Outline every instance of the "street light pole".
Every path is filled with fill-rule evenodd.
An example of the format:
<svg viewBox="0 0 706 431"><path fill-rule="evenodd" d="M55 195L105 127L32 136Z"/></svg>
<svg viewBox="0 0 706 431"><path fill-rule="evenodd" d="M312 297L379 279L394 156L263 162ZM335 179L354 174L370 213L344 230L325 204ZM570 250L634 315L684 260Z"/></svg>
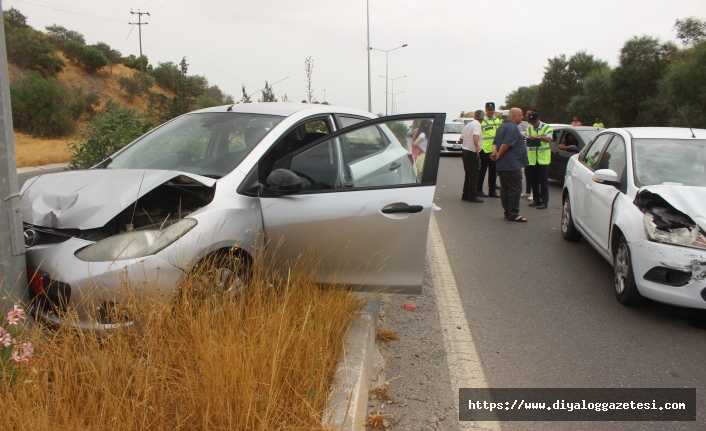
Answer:
<svg viewBox="0 0 706 431"><path fill-rule="evenodd" d="M386 79L386 84L388 80L392 82L391 91L393 95L394 96L394 81L400 79L405 78L408 76L406 75L391 79L385 77ZM392 113L394 116L394 97L393 98L391 108ZM378 76L382 77L384 76L380 75ZM387 93L387 88L386 90L386 95Z"/></svg>
<svg viewBox="0 0 706 431"><path fill-rule="evenodd" d="M369 21L369 0L366 1L367 11L367 45L368 75L368 111L372 113L371 96L371 78L370 55L370 34L369 30L370 26Z"/></svg>
<svg viewBox="0 0 706 431"><path fill-rule="evenodd" d="M389 56L389 52L402 48L409 46L407 45L409 44L404 44L401 46L388 50L377 49L369 46L369 50L375 50L383 52L387 53L386 54L386 87L385 91L386 95L386 105L385 114L387 117L388 113L388 83L387 81L389 76L388 69L389 64L388 60Z"/></svg>

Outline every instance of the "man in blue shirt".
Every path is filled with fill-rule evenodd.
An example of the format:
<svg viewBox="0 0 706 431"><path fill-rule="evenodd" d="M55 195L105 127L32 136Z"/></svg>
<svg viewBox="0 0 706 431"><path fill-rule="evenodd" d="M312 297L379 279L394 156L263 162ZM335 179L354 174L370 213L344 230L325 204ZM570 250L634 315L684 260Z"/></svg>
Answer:
<svg viewBox="0 0 706 431"><path fill-rule="evenodd" d="M501 201L507 220L517 222L527 222L527 219L519 214L520 202L522 190L522 168L527 166L528 161L527 148L523 137L517 126L523 120L523 111L519 108L512 108L509 113L508 118L498 129L493 144L493 151L490 159L496 162L496 169L501 182Z"/></svg>

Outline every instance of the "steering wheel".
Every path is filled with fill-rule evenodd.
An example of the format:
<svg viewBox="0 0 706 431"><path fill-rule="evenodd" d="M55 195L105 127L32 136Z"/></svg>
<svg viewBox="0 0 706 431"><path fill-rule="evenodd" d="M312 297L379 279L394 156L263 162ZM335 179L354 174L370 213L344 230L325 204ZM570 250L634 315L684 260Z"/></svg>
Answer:
<svg viewBox="0 0 706 431"><path fill-rule="evenodd" d="M183 149L176 151L176 154L183 154L187 156L192 159L195 163L195 165L199 167L203 167L202 164L202 159L195 153L189 150Z"/></svg>
<svg viewBox="0 0 706 431"><path fill-rule="evenodd" d="M296 171L291 171L293 172L302 178L303 178L309 182L310 184L309 188L310 187L314 186L316 183L316 182L313 178L309 176Z"/></svg>

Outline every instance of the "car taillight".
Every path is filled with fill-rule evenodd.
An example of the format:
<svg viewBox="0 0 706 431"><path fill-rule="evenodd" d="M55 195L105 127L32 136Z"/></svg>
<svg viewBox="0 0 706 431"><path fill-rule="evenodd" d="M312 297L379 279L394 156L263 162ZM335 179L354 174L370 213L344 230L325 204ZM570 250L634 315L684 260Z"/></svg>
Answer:
<svg viewBox="0 0 706 431"><path fill-rule="evenodd" d="M44 294L44 277L32 269L28 268L27 269L28 285L30 289L32 289L35 293L40 294Z"/></svg>

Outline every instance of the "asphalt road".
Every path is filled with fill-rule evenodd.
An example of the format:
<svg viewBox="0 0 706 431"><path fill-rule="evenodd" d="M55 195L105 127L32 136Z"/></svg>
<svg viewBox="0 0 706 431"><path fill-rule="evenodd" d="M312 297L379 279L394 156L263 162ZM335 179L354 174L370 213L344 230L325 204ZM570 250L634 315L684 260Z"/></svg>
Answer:
<svg viewBox="0 0 706 431"><path fill-rule="evenodd" d="M561 184L550 183L550 206L544 210L528 207L529 202L523 197L520 213L529 219L529 223L513 223L504 220L500 199L486 198L483 204L461 202L463 171L460 157L442 157L435 201L442 209L436 217L474 339L490 386L499 388L526 387L542 388L547 387L689 387L697 390L697 422L588 422L503 422L503 429L627 429L631 430L676 429L706 429L706 319L697 311L655 303L629 308L618 303L613 294L612 268L585 240L575 243L564 241L559 230Z"/></svg>
<svg viewBox="0 0 706 431"><path fill-rule="evenodd" d="M18 180L18 186L20 190L25 182L30 178L45 174L52 173L61 172L65 170L65 168L57 168L55 169L48 169L39 171L35 171L17 174Z"/></svg>

